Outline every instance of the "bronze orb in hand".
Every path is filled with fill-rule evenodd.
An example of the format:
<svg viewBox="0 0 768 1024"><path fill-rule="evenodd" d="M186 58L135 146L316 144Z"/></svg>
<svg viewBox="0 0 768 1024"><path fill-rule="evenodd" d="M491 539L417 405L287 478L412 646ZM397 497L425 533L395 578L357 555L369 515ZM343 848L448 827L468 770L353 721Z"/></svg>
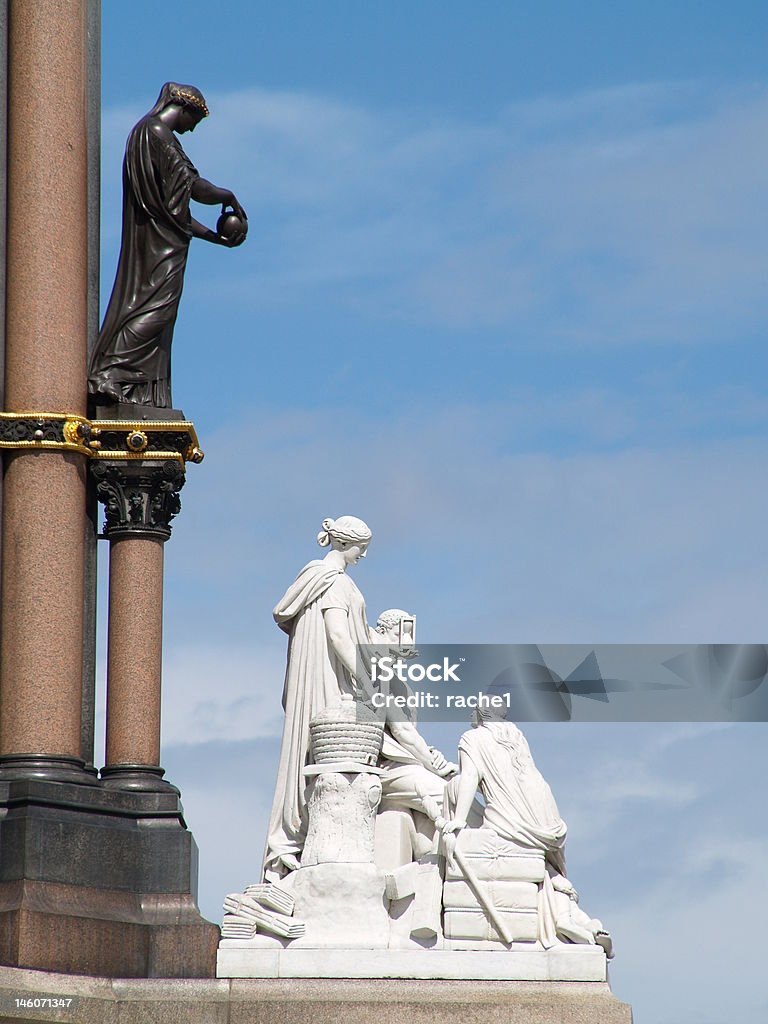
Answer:
<svg viewBox="0 0 768 1024"><path fill-rule="evenodd" d="M247 222L244 221L232 211L226 211L218 218L216 229L218 234L228 240L231 240L241 234L247 234Z"/></svg>

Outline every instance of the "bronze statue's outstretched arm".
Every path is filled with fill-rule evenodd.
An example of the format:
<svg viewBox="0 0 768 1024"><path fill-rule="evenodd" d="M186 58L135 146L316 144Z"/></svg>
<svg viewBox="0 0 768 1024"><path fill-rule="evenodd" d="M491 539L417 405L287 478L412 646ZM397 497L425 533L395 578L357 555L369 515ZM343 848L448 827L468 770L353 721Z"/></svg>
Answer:
<svg viewBox="0 0 768 1024"><path fill-rule="evenodd" d="M247 215L233 193L227 189L218 187L204 178L198 178L191 187L191 199L206 205L215 205L221 203L222 211L227 207L231 207L240 219L247 221Z"/></svg>
<svg viewBox="0 0 768 1024"><path fill-rule="evenodd" d="M243 224L243 230L232 236L226 236L206 227L194 218L190 218L190 225L193 236L212 243L230 247L236 247L244 242L247 232L247 216L234 194L230 190L218 187L206 179L198 178L192 186L190 194L192 199L206 205L222 204L222 216L229 206Z"/></svg>

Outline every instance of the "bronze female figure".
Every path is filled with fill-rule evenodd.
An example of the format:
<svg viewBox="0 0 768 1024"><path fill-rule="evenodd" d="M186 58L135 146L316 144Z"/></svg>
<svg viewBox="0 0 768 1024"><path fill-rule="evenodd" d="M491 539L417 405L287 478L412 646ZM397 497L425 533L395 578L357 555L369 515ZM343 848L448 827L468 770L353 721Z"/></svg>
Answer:
<svg viewBox="0 0 768 1024"><path fill-rule="evenodd" d="M89 390L99 403L127 403L164 408L171 408L171 343L182 290L190 238L195 237L230 248L242 244L247 232L247 217L233 193L201 178L174 134L192 131L209 112L202 93L193 86L165 83L154 107L134 126L128 138L123 166L123 204L121 249L116 277L101 331L89 365ZM192 218L190 211L190 199L209 205L222 204L222 214L230 208L241 223L240 228L229 216L227 235L211 230Z"/></svg>

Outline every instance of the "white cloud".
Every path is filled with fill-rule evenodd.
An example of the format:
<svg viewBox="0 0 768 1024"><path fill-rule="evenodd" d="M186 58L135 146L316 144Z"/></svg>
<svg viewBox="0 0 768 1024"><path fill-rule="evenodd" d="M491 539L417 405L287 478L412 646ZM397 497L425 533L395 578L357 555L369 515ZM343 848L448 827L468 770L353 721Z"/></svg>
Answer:
<svg viewBox="0 0 768 1024"><path fill-rule="evenodd" d="M658 753L665 751L672 747L677 747L736 728L733 723L719 722L707 722L697 723L687 722L667 726L654 735L651 742L651 749Z"/></svg>
<svg viewBox="0 0 768 1024"><path fill-rule="evenodd" d="M218 740L238 741L246 739L281 735L282 725L279 703L285 666L285 652L278 640L278 645L238 646L192 643L181 647L169 643L163 666L164 713L163 718L163 745L194 744Z"/></svg>
<svg viewBox="0 0 768 1024"><path fill-rule="evenodd" d="M234 791L224 786L215 791L205 791L192 785L184 788L183 799L187 820L201 846L199 881L199 904L202 915L220 925L223 915L223 899L228 893L241 892L249 885L260 881L271 795L266 792L267 787L249 787L245 793L239 788Z"/></svg>
<svg viewBox="0 0 768 1024"><path fill-rule="evenodd" d="M753 940L768 908L763 876L768 844L765 824L754 811L762 806L761 783L765 767L765 727L702 723L677 725L549 726L526 727L536 759L551 784L569 828L568 855L569 875L581 894L584 909L602 919L615 937L617 956L611 967L612 988L618 997L631 1003L637 1024L676 1024L680 1021L732 1024L736 1007L738 1019L754 1024L764 1020L765 1000L753 980L762 976L760 943Z"/></svg>
<svg viewBox="0 0 768 1024"><path fill-rule="evenodd" d="M724 859L709 862L713 869L703 876L696 870L711 852L709 836L693 832L686 838L691 855L682 865L676 865L674 851L659 861L657 884L641 892L629 890L616 909L622 921L619 953L611 972L614 992L632 1002L638 1024L676 1024L683 1019L708 1024L733 1024L734 1007L738 1007L738 1020L748 1024L758 1024L765 1019L766 1005L764 993L755 987L755 978L763 976L763 960L760 942L756 940L768 908L764 874L768 843L740 833L722 837ZM645 981L639 978L635 965L641 964Z"/></svg>
<svg viewBox="0 0 768 1024"><path fill-rule="evenodd" d="M169 779L181 787L186 821L196 839L200 852L199 905L203 915L216 922L221 922L223 898L227 893L241 891L248 885L259 880L277 765L278 743L272 739L262 739L246 743L228 738L201 746L167 745L163 762Z"/></svg>
<svg viewBox="0 0 768 1024"><path fill-rule="evenodd" d="M600 862L606 857L606 847L622 828L632 828L634 822L648 815L658 815L691 805L702 795L702 787L684 774L672 772L663 758L681 739L680 726L663 724L638 734L634 726L622 726L611 733L579 727L579 731L569 736L572 754L579 757L579 769L563 776L558 790L561 810L569 825L572 848L574 835L579 846L579 863L587 865ZM692 737L706 734L694 729ZM628 737L625 745L618 741L622 736Z"/></svg>

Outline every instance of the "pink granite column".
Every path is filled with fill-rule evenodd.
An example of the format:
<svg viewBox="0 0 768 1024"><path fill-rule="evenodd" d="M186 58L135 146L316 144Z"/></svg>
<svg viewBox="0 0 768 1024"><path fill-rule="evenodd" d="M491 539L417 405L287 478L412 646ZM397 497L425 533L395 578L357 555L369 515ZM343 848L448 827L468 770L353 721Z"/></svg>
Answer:
<svg viewBox="0 0 768 1024"><path fill-rule="evenodd" d="M107 766L103 773L106 778L130 775L147 767L158 768L160 756L160 718L162 647L163 541L155 537L127 536L110 541L110 565L106 755Z"/></svg>
<svg viewBox="0 0 768 1024"><path fill-rule="evenodd" d="M87 280L86 173L87 169L86 76L86 0L15 0L10 6L8 45L7 272L5 407L10 412L86 412ZM86 465L83 456L68 453L19 451L7 457L4 492L0 690L0 767L4 773L17 771L27 755L77 771L81 748L81 712Z"/></svg>
<svg viewBox="0 0 768 1024"><path fill-rule="evenodd" d="M92 466L97 493L105 508L104 533L110 544L107 705L106 714L106 763L101 772L102 784L108 788L178 792L162 779L163 771L159 766L160 746L163 586L163 546L171 533L170 521L181 508L178 493L184 485L185 474L181 459L101 459Z"/></svg>

